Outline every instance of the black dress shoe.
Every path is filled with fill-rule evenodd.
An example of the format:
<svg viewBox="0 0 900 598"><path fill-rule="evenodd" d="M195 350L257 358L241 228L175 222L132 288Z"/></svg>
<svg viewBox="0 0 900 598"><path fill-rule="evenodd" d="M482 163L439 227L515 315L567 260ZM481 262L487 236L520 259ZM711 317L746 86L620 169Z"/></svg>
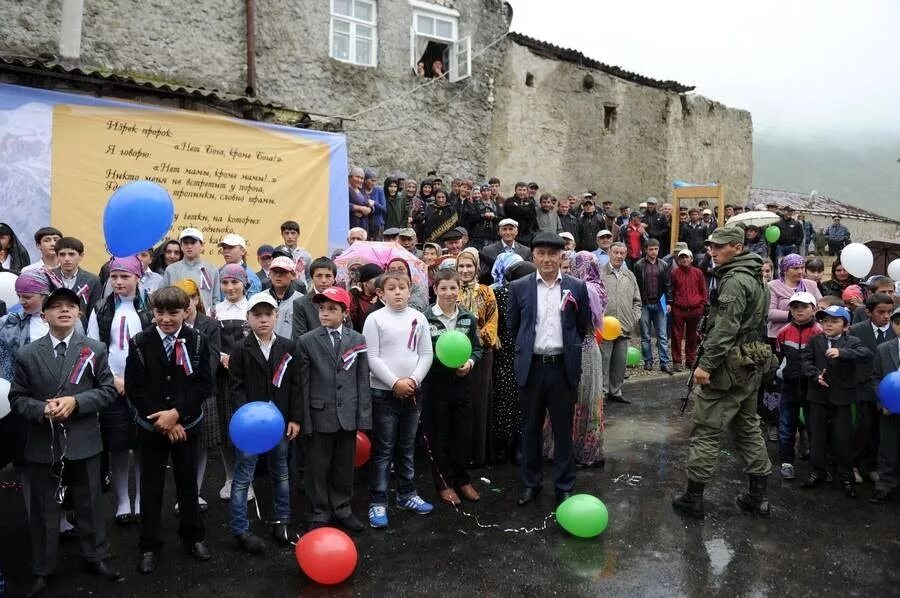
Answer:
<svg viewBox="0 0 900 598"><path fill-rule="evenodd" d="M156 569L158 562L158 553L150 551L143 553L138 567L138 571L143 574L147 574L151 573Z"/></svg>
<svg viewBox="0 0 900 598"><path fill-rule="evenodd" d="M49 579L45 576L35 576L27 594L25 595L29 598L39 595L45 591L47 587Z"/></svg>
<svg viewBox="0 0 900 598"><path fill-rule="evenodd" d="M272 535L278 542L286 545L290 543L291 539L287 524L285 523L279 522L272 525Z"/></svg>
<svg viewBox="0 0 900 598"><path fill-rule="evenodd" d="M121 573L112 569L107 560L102 561L93 563L87 563L86 568L89 572L107 579L114 582L121 582L125 580Z"/></svg>
<svg viewBox="0 0 900 598"><path fill-rule="evenodd" d="M186 553L192 556L199 561L207 561L211 558L211 554L205 541L200 541L185 547Z"/></svg>
<svg viewBox="0 0 900 598"><path fill-rule="evenodd" d="M799 486L803 489L809 489L817 487L825 483L825 479L822 477L814 473L813 473Z"/></svg>
<svg viewBox="0 0 900 598"><path fill-rule="evenodd" d="M557 506L561 505L563 502L572 496L572 492L557 492L556 494Z"/></svg>
<svg viewBox="0 0 900 598"><path fill-rule="evenodd" d="M265 544L261 538L249 532L248 532L240 536L236 536L236 539L241 549L248 554L260 554L264 552L265 548Z"/></svg>
<svg viewBox="0 0 900 598"><path fill-rule="evenodd" d="M348 531L355 532L362 532L365 528L364 524L354 515L350 514L349 516L342 518L337 518L336 523Z"/></svg>
<svg viewBox="0 0 900 598"><path fill-rule="evenodd" d="M518 506L524 506L531 502L537 498L541 492L542 488L540 486L536 487L526 487L520 494L517 499Z"/></svg>
<svg viewBox="0 0 900 598"><path fill-rule="evenodd" d="M611 396L607 398L608 403L609 402L619 403L626 404L631 404L631 401L628 400L621 396Z"/></svg>
<svg viewBox="0 0 900 598"><path fill-rule="evenodd" d="M59 533L59 540L62 542L70 541L74 540L78 538L77 528L73 527Z"/></svg>

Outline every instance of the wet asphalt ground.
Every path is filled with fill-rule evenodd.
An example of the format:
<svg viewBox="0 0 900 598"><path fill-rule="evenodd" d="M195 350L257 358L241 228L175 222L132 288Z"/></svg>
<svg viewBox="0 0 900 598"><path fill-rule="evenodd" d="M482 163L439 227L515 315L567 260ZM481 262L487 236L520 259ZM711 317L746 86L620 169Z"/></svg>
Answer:
<svg viewBox="0 0 900 598"><path fill-rule="evenodd" d="M545 529L525 533L525 529L540 528L555 506L548 467L541 499L521 509L514 503L519 487L514 466L488 466L472 473L482 494L481 502L463 504L466 515L440 504L432 515L417 516L390 508L390 529L365 531L354 536L360 560L354 575L340 586L320 587L301 574L291 549L274 545L264 524L254 520L255 531L269 541L267 553L257 557L239 553L227 529L227 505L216 497L223 478L220 465L211 460L204 495L209 501L208 539L213 556L210 562L198 563L183 553L176 536L176 519L170 510L163 517L166 546L154 575L137 574L137 527L117 527L112 521L112 499L107 495L113 563L128 579L116 585L84 573L73 542L64 544L62 562L46 596L178 597L389 596L870 596L900 596L900 501L876 507L867 502L872 484L860 487L860 500L845 499L836 485L809 491L799 490L799 481L784 482L776 472L770 479L770 499L775 514L767 521L742 514L732 501L747 483L730 441L723 446L717 479L706 490L711 513L704 522L682 519L670 506L671 497L683 489L689 418L678 414L678 401L687 377L681 376L634 380L625 390L633 405L607 405L606 469L579 471L576 491L594 494L606 502L610 515L609 527L599 538L585 540L566 535L550 517ZM6 577L8 596L21 596L30 583L27 530L20 492L4 483L0 489L0 562ZM420 493L429 500L435 498L425 457L417 461ZM358 479L354 513L364 519L367 505L364 482ZM271 511L267 479L255 483L263 512ZM798 460L798 479L807 474L807 463Z"/></svg>

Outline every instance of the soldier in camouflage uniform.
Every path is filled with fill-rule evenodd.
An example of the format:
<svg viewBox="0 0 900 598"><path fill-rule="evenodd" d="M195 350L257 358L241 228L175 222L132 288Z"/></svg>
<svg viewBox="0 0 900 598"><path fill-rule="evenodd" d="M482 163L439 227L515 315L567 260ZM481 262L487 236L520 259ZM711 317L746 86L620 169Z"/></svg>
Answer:
<svg viewBox="0 0 900 598"><path fill-rule="evenodd" d="M763 516L770 515L765 485L771 468L757 413L757 393L763 378L773 365L774 359L768 345L759 341L760 332L766 321L770 297L768 289L762 281L762 259L756 254L744 250L744 230L738 227L721 227L712 232L708 240L715 265L717 298L711 296L710 308L697 367L693 373L695 383L701 387L695 401L687 470L688 484L686 492L673 500L673 508L696 518L704 518L703 491L714 470L724 432L730 428L737 450L746 463L746 471L749 475L749 491L737 496L737 504L743 510Z"/></svg>

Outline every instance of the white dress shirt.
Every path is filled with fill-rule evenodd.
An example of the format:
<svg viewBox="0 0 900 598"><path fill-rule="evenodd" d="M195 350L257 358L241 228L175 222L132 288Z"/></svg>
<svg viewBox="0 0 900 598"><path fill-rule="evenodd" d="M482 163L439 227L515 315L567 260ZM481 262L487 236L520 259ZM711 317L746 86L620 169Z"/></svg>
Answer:
<svg viewBox="0 0 900 598"><path fill-rule="evenodd" d="M259 336L254 333L254 335L259 345L261 351L265 359L268 361L270 356L272 346L274 342L274 334L270 339L268 343L264 342Z"/></svg>
<svg viewBox="0 0 900 598"><path fill-rule="evenodd" d="M554 355L562 353L564 346L562 328L562 320L560 308L562 300L562 293L561 284L562 276L559 272L552 285L548 285L542 278L539 273L536 273L537 297L535 333L535 339L533 351L537 355Z"/></svg>
<svg viewBox="0 0 900 598"><path fill-rule="evenodd" d="M134 308L134 297L122 297L116 299L116 304L114 315L109 329L110 341L108 348L108 361L110 369L115 376L120 377L124 376L126 360L128 355L130 339L142 330L142 324L139 316ZM87 337L100 341L99 326L95 311L91 312L88 324Z"/></svg>

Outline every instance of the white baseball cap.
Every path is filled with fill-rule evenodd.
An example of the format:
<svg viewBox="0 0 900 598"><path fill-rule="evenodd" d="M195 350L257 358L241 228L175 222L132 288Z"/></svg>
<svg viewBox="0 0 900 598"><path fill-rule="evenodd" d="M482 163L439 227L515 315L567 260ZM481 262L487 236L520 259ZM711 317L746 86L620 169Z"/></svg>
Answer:
<svg viewBox="0 0 900 598"><path fill-rule="evenodd" d="M702 212L703 215L712 215L712 210L707 208L708 209L704 209Z"/></svg>
<svg viewBox="0 0 900 598"><path fill-rule="evenodd" d="M817 302L815 298L811 293L807 292L797 292L792 294L789 300L789 304L796 302L813 305L813 306L817 306Z"/></svg>
<svg viewBox="0 0 900 598"><path fill-rule="evenodd" d="M179 236L179 240L182 240L186 238L193 238L203 243L204 239L202 232L198 229L193 227L189 227L182 230Z"/></svg>
<svg viewBox="0 0 900 598"><path fill-rule="evenodd" d="M249 312L256 306L262 304L266 304L271 306L277 310L278 304L274 297L267 291L263 291L255 294L250 297L248 301L247 310Z"/></svg>
<svg viewBox="0 0 900 598"><path fill-rule="evenodd" d="M246 249L247 244L245 239L241 236L237 234L233 233L229 233L223 237L219 243L219 246L225 245L230 246L239 246Z"/></svg>
<svg viewBox="0 0 900 598"><path fill-rule="evenodd" d="M573 241L574 243L574 237L571 233L567 232L563 232L559 233L560 237L569 241Z"/></svg>
<svg viewBox="0 0 900 598"><path fill-rule="evenodd" d="M682 249L678 252L677 257L686 256L693 258L693 253L688 249Z"/></svg>
<svg viewBox="0 0 900 598"><path fill-rule="evenodd" d="M599 238L605 236L612 236L612 232L606 229L602 229L597 233L596 238Z"/></svg>
<svg viewBox="0 0 900 598"><path fill-rule="evenodd" d="M505 218L500 221L498 226L500 227L507 226L513 226L517 228L518 228L519 225L517 221L511 218Z"/></svg>

